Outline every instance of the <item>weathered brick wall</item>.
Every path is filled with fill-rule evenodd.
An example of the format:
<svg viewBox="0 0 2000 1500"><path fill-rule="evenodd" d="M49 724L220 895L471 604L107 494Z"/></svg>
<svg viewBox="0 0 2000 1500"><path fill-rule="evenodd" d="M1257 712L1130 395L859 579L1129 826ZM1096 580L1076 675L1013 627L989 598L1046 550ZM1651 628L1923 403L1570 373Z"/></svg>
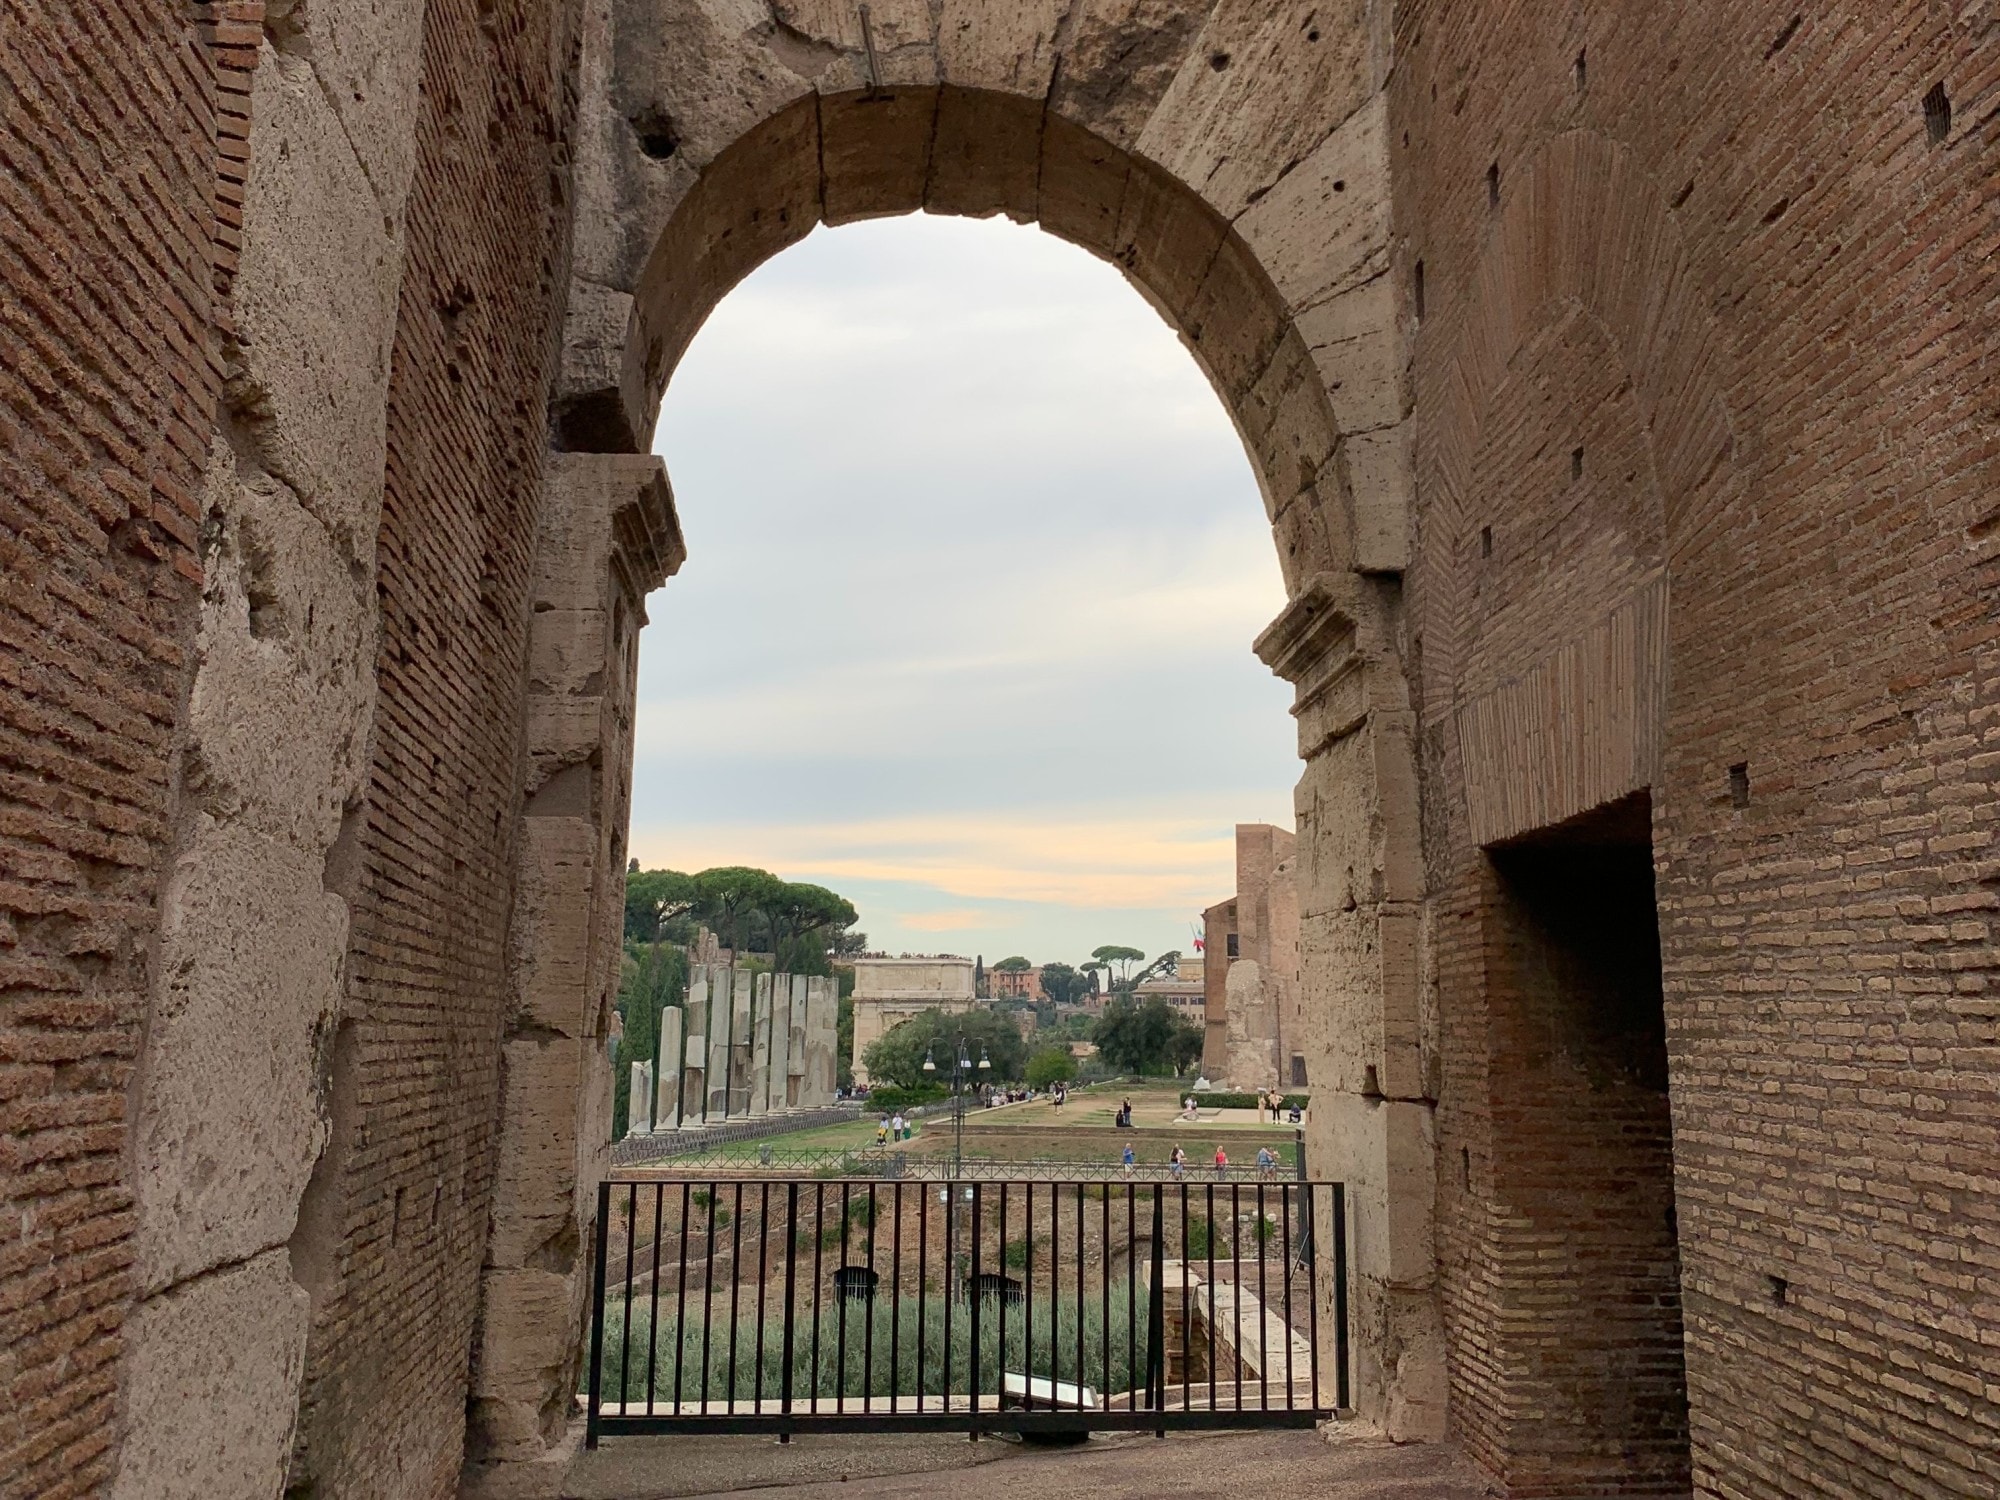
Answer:
<svg viewBox="0 0 2000 1500"><path fill-rule="evenodd" d="M1993 255L2000 39L1991 10L1899 2L1843 6L1415 1L1398 10L1391 126L1400 279L1425 302L1414 345L1421 471L1410 641L1422 688L1433 983L1443 1018L1439 1198L1458 1432L1525 1493L1562 1490L1564 1435L1603 1417L1609 1403L1581 1372L1539 1383L1532 1339L1554 1326L1516 1249L1554 1246L1594 1152L1518 1106L1535 1079L1504 1044L1523 1011L1507 984L1506 920L1477 848L1650 783L1668 1031L1693 1471L1702 1494L1973 1495L2000 1489L2000 1357L1991 1341L2000 1202L1996 1157L1995 740L2000 738L1994 416L1980 373L2000 332ZM1623 717L1577 711L1584 680Z"/></svg>
<svg viewBox="0 0 2000 1500"><path fill-rule="evenodd" d="M387 476L380 529L378 696L365 820L358 831L348 992L331 1070L333 1136L300 1216L307 1252L320 1263L292 1483L316 1495L407 1497L453 1492L464 1440L469 1355L493 1180L501 1038L510 992L504 953L519 786L530 576L546 441L545 415L567 251L566 142L571 124L574 8L557 0L430 0L423 30L422 110L390 391Z"/></svg>
<svg viewBox="0 0 2000 1500"><path fill-rule="evenodd" d="M215 245L215 204L240 202L241 76L229 71L219 107L216 72L238 60L211 7L130 7L10 0L0 8L0 685L0 1495L66 1495L98 1490L113 1464L122 1326L131 1305L134 1215L124 1153L128 1098L147 1003L147 941L169 825L175 726L186 697L188 644L201 574L196 555L200 479L219 371L210 325L215 284L227 282L229 247ZM218 177L218 109L232 166Z"/></svg>

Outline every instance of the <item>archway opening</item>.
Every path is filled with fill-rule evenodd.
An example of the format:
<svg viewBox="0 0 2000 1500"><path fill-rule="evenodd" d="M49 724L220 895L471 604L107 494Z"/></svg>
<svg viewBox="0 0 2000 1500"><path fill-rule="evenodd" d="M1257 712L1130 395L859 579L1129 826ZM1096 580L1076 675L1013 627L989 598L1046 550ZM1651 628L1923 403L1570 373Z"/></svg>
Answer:
<svg viewBox="0 0 2000 1500"><path fill-rule="evenodd" d="M1500 1412L1535 1411L1536 1420L1512 1423L1489 1458L1516 1492L1547 1494L1668 1491L1687 1484L1689 1444L1665 1014L1648 793L1642 792L1488 849L1494 899L1488 910L1489 996L1495 1031L1495 1196L1513 1222L1503 1256L1491 1368L1499 1386L1477 1424Z"/></svg>

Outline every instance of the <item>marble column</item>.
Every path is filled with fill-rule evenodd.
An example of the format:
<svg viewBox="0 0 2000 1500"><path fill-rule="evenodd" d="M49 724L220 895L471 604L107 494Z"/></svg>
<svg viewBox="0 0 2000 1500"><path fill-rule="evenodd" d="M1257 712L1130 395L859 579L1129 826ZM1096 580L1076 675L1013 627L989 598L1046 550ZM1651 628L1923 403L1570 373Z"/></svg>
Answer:
<svg viewBox="0 0 2000 1500"><path fill-rule="evenodd" d="M680 1126L682 1081L681 1052L684 1029L684 1010L678 1006L670 1006L662 1011L655 1078L655 1107L653 1113L654 1133L675 1130Z"/></svg>

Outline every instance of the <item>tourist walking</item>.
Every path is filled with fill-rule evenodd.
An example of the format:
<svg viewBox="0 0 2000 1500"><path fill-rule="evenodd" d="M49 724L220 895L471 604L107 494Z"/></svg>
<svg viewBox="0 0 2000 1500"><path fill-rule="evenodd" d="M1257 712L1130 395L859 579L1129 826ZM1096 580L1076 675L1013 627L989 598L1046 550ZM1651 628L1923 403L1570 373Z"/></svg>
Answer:
<svg viewBox="0 0 2000 1500"><path fill-rule="evenodd" d="M899 1111L891 1120L891 1138L899 1143L907 1138L907 1123Z"/></svg>
<svg viewBox="0 0 2000 1500"><path fill-rule="evenodd" d="M1226 1153L1222 1146L1218 1145L1215 1152L1214 1164L1216 1175L1219 1179L1226 1175L1228 1164Z"/></svg>
<svg viewBox="0 0 2000 1500"><path fill-rule="evenodd" d="M1123 1149L1121 1166L1123 1176L1129 1178L1133 1176L1136 1158L1134 1148L1128 1143Z"/></svg>
<svg viewBox="0 0 2000 1500"><path fill-rule="evenodd" d="M1173 1147L1170 1157L1170 1174L1176 1179L1181 1178L1184 1174L1186 1155L1182 1147L1177 1144Z"/></svg>

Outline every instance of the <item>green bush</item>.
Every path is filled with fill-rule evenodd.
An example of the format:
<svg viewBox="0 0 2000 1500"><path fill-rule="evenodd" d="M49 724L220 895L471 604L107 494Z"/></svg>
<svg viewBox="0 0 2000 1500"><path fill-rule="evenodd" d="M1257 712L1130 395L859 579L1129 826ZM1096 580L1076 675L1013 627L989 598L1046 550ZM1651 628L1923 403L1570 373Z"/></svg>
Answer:
<svg viewBox="0 0 2000 1500"><path fill-rule="evenodd" d="M604 1401L642 1400L646 1371L653 1369L657 1400L671 1403L677 1384L681 1401L775 1400L782 1390L783 1332L781 1295L761 1324L750 1310L736 1314L733 1346L728 1285L715 1287L710 1305L690 1286L686 1320L676 1327L662 1298L657 1332L649 1326L652 1307L646 1294L608 1299L600 1367ZM793 1343L792 1388L794 1398L891 1393L891 1332L899 1349L893 1388L905 1397L916 1393L918 1324L924 1327L924 1390L931 1396L946 1388L962 1393L971 1386L970 1307L962 1298L953 1303L950 1348L944 1344L944 1297L887 1296L852 1302L800 1288ZM1129 1328L1126 1282L1118 1278L1105 1297L1093 1291L1082 1301L1036 1295L1033 1310L1034 1348L1025 1347L1026 1308L1012 1303L1006 1314L1005 1349L1001 1347L997 1301L982 1306L978 1386L989 1396L997 1390L1002 1370L1083 1383L1102 1393L1123 1392L1144 1379L1145 1327ZM1146 1295L1136 1287L1131 1300L1142 1320L1146 1315ZM1078 1321L1084 1362L1077 1368ZM1141 1363L1136 1369L1126 1363L1134 1351Z"/></svg>
<svg viewBox="0 0 2000 1500"><path fill-rule="evenodd" d="M1256 1093L1225 1091L1194 1091L1192 1095L1198 1107L1206 1109L1232 1108L1237 1109L1255 1109L1259 1103ZM1295 1106L1303 1110L1309 1103L1311 1095L1307 1094L1288 1094L1283 1096L1282 1107L1287 1110Z"/></svg>

